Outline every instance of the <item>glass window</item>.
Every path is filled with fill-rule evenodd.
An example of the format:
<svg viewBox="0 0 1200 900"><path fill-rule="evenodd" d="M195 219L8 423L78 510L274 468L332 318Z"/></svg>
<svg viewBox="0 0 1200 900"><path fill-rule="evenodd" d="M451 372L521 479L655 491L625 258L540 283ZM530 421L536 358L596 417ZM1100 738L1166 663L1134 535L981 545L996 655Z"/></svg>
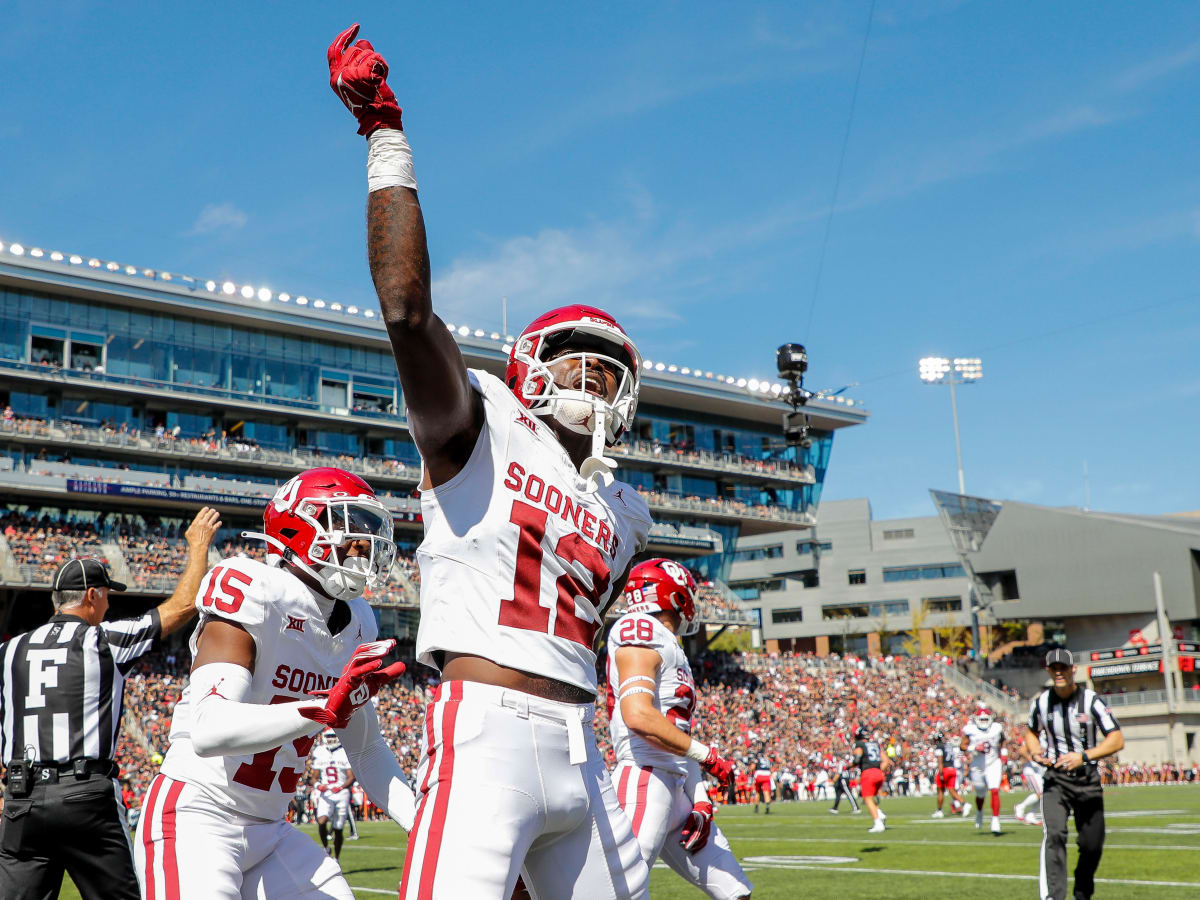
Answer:
<svg viewBox="0 0 1200 900"><path fill-rule="evenodd" d="M793 608L775 609L771 611L772 624L783 624L803 622L803 612L802 608L794 607Z"/></svg>
<svg viewBox="0 0 1200 900"><path fill-rule="evenodd" d="M883 572L883 581L892 582L959 577L965 576L965 572L961 564L934 564L930 565L898 567L884 567Z"/></svg>
<svg viewBox="0 0 1200 900"><path fill-rule="evenodd" d="M865 570L859 569L848 571L848 585L865 585L867 582Z"/></svg>
<svg viewBox="0 0 1200 900"><path fill-rule="evenodd" d="M911 528L885 530L883 532L883 540L896 540L911 539L915 537L915 531Z"/></svg>
<svg viewBox="0 0 1200 900"><path fill-rule="evenodd" d="M922 601L928 612L935 613L941 613L958 611L962 611L962 598L959 596L950 596L946 597L927 597Z"/></svg>

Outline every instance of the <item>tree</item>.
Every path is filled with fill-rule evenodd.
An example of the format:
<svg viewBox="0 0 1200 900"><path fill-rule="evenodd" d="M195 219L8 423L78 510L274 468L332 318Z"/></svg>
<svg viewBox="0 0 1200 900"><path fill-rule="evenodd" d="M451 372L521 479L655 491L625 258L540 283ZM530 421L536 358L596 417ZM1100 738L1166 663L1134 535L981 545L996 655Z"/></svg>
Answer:
<svg viewBox="0 0 1200 900"><path fill-rule="evenodd" d="M923 599L916 610L912 611L912 623L907 632L907 636L902 642L902 646L906 654L912 657L918 657L922 653L920 634L930 614L928 602Z"/></svg>

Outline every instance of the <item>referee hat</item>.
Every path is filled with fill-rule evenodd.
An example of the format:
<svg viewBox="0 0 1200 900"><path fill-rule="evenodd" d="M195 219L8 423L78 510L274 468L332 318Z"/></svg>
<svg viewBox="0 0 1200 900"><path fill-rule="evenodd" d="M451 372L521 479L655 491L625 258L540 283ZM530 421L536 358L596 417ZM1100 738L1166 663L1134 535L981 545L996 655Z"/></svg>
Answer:
<svg viewBox="0 0 1200 900"><path fill-rule="evenodd" d="M128 588L125 584L114 580L103 562L95 558L74 558L60 566L55 574L52 586L53 591L78 591L90 588L107 587L112 591L123 592Z"/></svg>
<svg viewBox="0 0 1200 900"><path fill-rule="evenodd" d="M1053 665L1059 664L1069 666L1074 666L1073 654L1069 650L1060 647L1051 650L1046 654L1043 667L1048 668Z"/></svg>

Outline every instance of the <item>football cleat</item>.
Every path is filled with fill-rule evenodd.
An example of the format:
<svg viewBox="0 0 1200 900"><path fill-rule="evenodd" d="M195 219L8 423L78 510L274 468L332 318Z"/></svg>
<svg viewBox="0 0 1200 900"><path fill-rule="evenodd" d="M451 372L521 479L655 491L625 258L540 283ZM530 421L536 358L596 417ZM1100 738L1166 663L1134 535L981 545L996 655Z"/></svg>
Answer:
<svg viewBox="0 0 1200 900"><path fill-rule="evenodd" d="M991 833L996 834L1001 834L1001 828L1000 819L997 817L992 817L991 822Z"/></svg>
<svg viewBox="0 0 1200 900"><path fill-rule="evenodd" d="M940 809L935 810L931 817L937 819L944 818L944 812Z"/></svg>

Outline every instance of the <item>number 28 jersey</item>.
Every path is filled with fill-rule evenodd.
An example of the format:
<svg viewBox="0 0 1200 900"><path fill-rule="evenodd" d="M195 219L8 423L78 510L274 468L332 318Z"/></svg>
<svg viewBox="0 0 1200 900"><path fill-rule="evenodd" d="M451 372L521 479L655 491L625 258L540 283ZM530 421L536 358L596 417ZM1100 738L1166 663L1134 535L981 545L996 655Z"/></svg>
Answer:
<svg viewBox="0 0 1200 900"><path fill-rule="evenodd" d="M654 687L656 708L682 731L690 735L695 701L694 683L689 662L675 635L655 617L642 613L628 613L617 620L609 633L606 675L607 679L607 701L610 723L610 737L617 760L628 760L641 767L649 766L678 774L687 774L688 759L654 746L630 730L624 723L620 707L616 702L616 693L620 684L616 661L617 649L628 646L646 647L656 651L661 659ZM648 681L631 682L630 687L649 687Z"/></svg>
<svg viewBox="0 0 1200 900"><path fill-rule="evenodd" d="M596 691L594 639L611 600L613 584L645 546L651 519L646 503L631 486L618 481L592 491L548 426L527 410L500 379L480 370L469 370L470 385L482 396L486 422L465 468L443 485L420 492L425 536L416 554L421 574L421 616L416 645L418 661L439 669L444 652L474 654L506 666Z"/></svg>
<svg viewBox="0 0 1200 900"><path fill-rule="evenodd" d="M191 638L190 649L195 657L199 633L211 618L217 617L239 624L255 642L255 665L250 688L242 702L267 705L298 700L333 686L357 645L377 638L377 627L372 610L362 597L350 601L351 621L336 635L329 634L325 617L312 592L297 577L283 569L246 558L229 558L214 566L201 583L195 602L201 616ZM314 736L304 736L259 753L234 756L199 757L194 751L191 739L192 708L203 699L192 696L190 683L183 691L173 711L169 749L162 765L164 775L196 786L225 809L246 816L268 820L281 820L302 776L320 724L313 722Z"/></svg>

